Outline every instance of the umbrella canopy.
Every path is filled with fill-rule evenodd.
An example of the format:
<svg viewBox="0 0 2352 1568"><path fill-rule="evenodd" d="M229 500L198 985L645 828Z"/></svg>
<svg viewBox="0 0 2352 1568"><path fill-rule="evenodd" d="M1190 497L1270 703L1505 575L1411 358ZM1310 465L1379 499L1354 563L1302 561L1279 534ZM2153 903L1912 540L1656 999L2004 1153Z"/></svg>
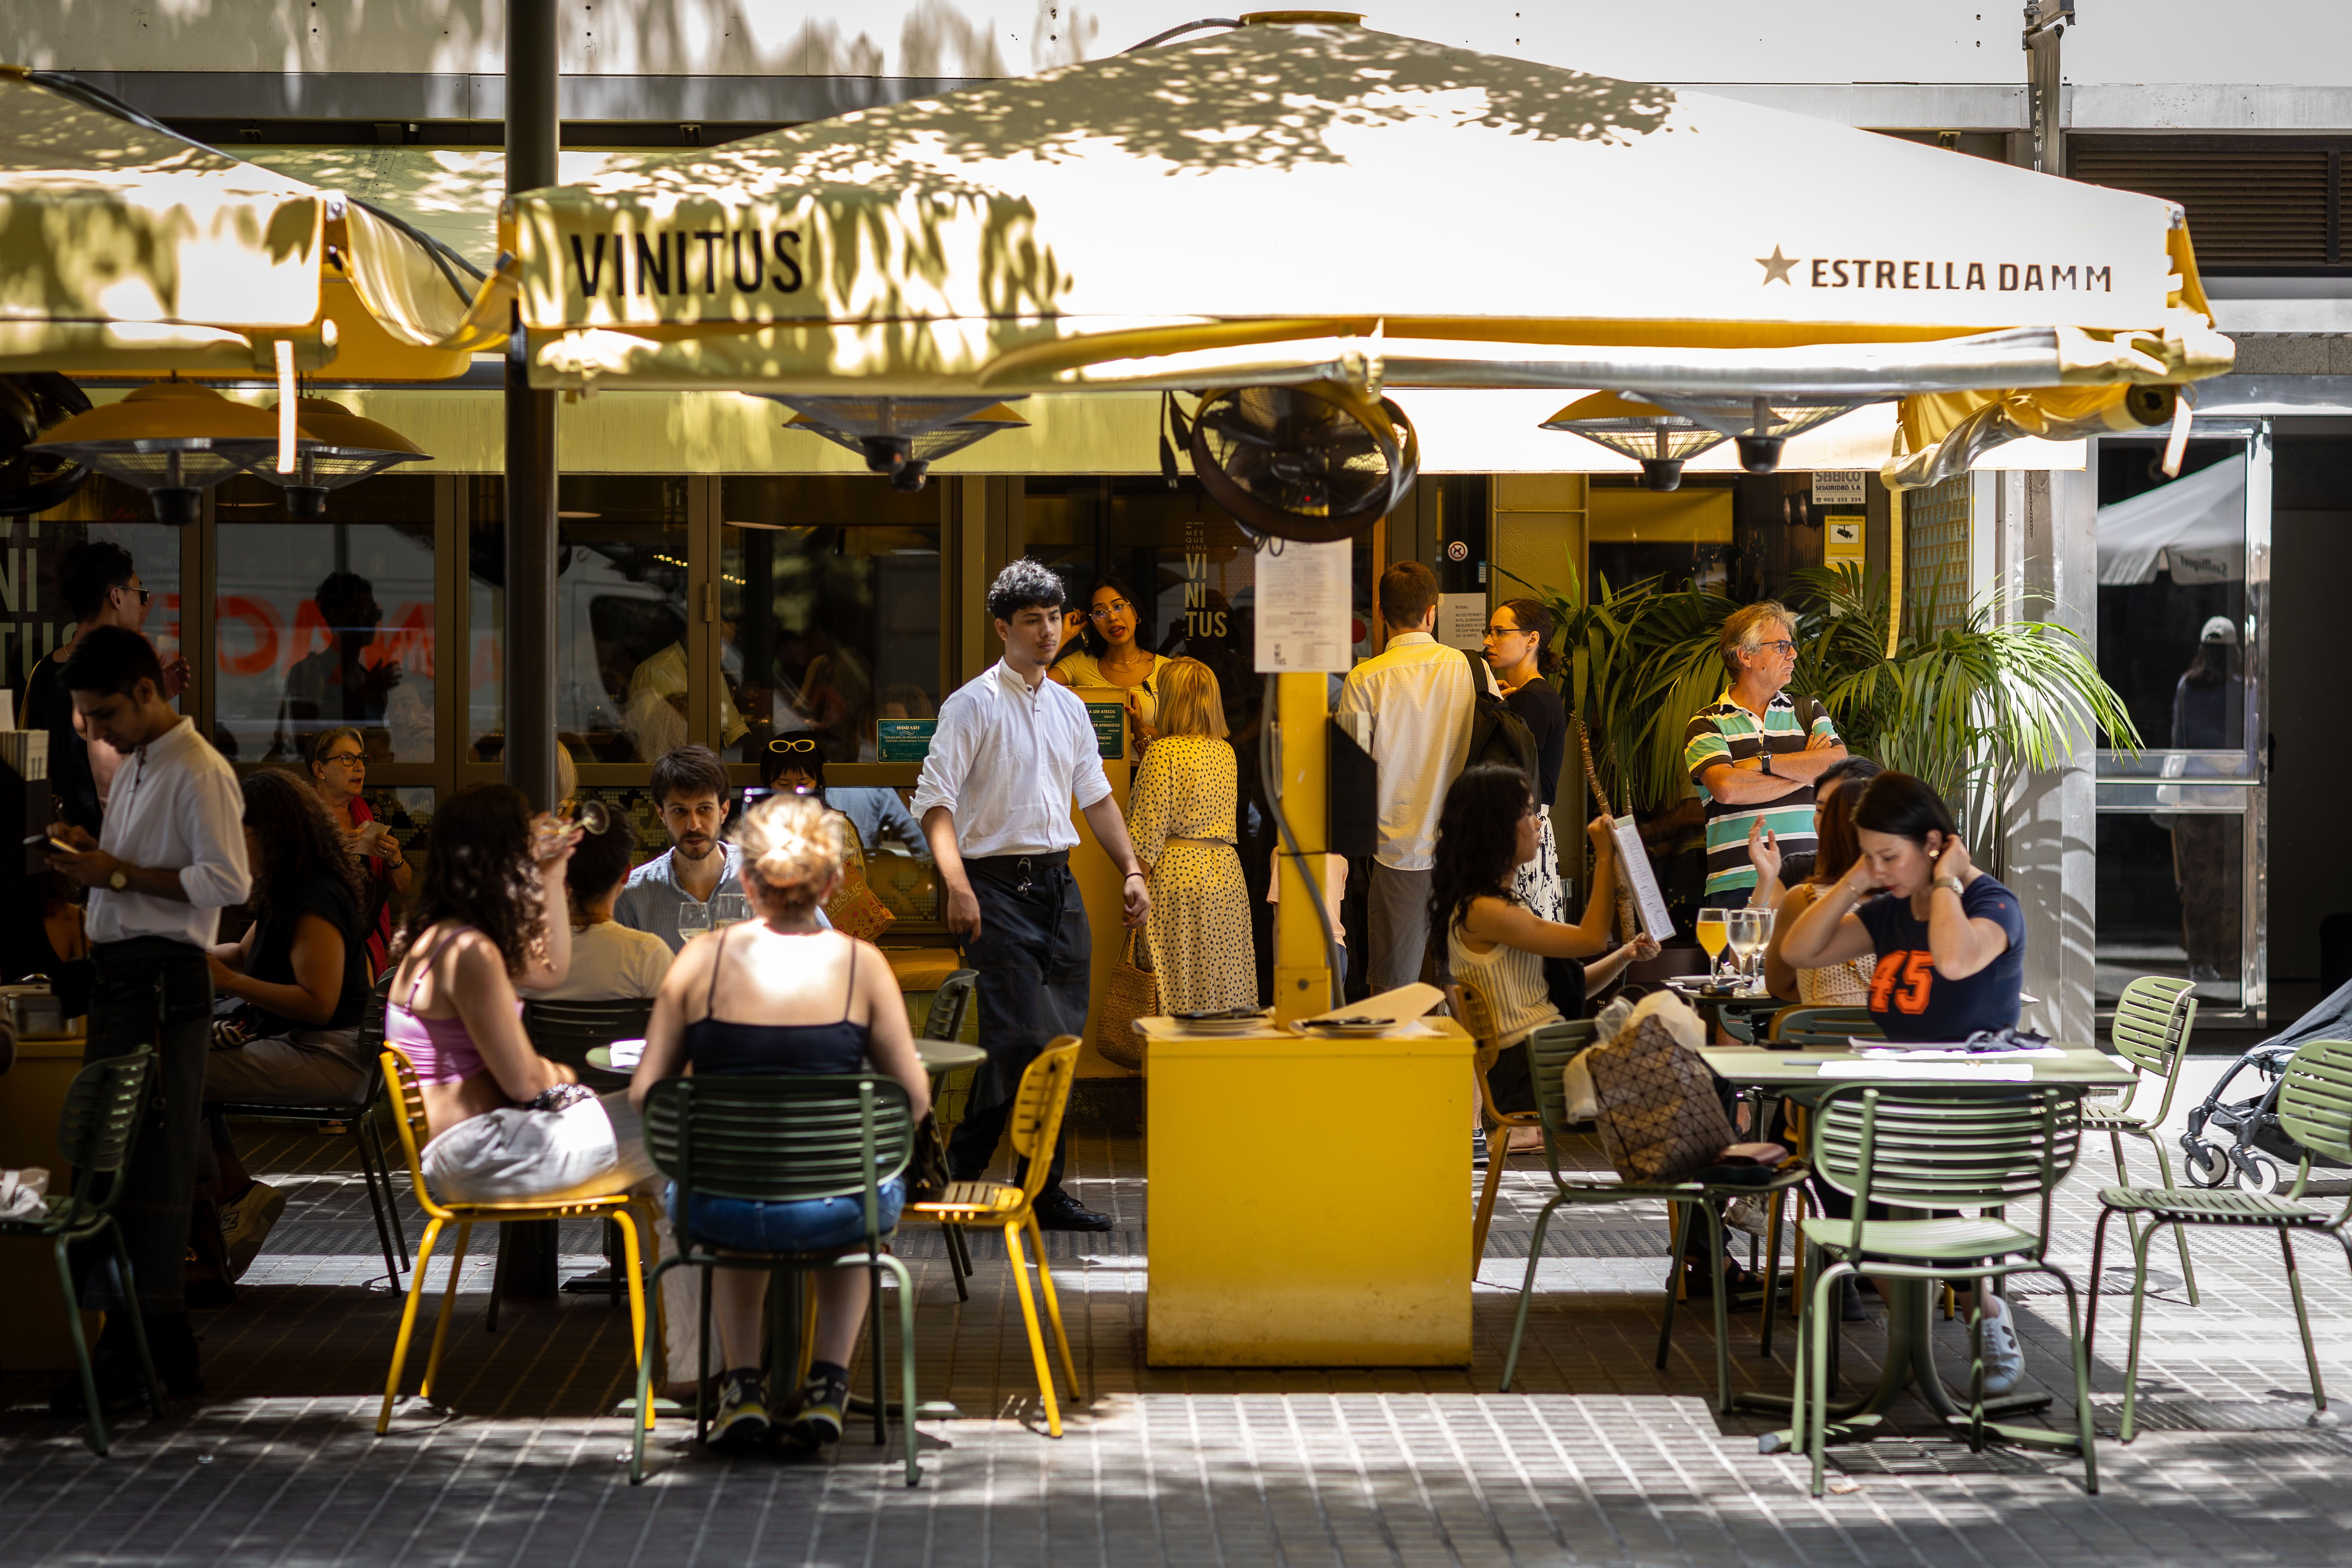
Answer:
<svg viewBox="0 0 2352 1568"><path fill-rule="evenodd" d="M2179 479L2098 510L2096 526L2098 582L2103 586L2153 583L2159 569L2168 571L2175 583L2201 584L2242 580L2245 570L2247 462L2241 454Z"/></svg>
<svg viewBox="0 0 2352 1568"><path fill-rule="evenodd" d="M1191 389L1327 379L1372 386L1552 387L1864 401L1904 395L2183 382L2226 369L2231 346L2211 330L2180 209L2149 196L2083 185L1767 109L1381 34L1339 21L1276 21L690 153L620 159L593 180L524 193L507 210L536 384L821 392L849 377L896 395L997 395L1093 386Z"/></svg>
<svg viewBox="0 0 2352 1568"><path fill-rule="evenodd" d="M0 66L0 371L247 375L279 367L276 343L291 342L295 365L359 380L432 380L464 374L470 353L502 341L504 305L478 268L384 212L191 142L71 77Z"/></svg>

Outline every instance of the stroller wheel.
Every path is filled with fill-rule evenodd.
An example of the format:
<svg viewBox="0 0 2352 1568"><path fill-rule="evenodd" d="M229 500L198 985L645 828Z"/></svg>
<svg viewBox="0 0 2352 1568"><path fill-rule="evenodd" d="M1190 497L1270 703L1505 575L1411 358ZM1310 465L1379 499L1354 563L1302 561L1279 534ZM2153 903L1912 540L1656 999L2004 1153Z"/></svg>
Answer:
<svg viewBox="0 0 2352 1568"><path fill-rule="evenodd" d="M2211 1144L2184 1137L2181 1142L2184 1152L2184 1173L2190 1184L2200 1188L2219 1188L2228 1184L2232 1173L2231 1162L2221 1149Z"/></svg>
<svg viewBox="0 0 2352 1568"><path fill-rule="evenodd" d="M2258 1194L2269 1194L2277 1191L2283 1180L2283 1167L2276 1162L2260 1155L2247 1155L2242 1158L2242 1176L2241 1185Z"/></svg>

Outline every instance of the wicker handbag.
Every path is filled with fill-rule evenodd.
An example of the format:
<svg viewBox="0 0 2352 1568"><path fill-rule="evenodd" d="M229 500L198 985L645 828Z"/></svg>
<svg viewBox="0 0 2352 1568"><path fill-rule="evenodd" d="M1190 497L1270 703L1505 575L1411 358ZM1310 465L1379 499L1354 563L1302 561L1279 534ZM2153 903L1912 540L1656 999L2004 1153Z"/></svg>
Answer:
<svg viewBox="0 0 2352 1568"><path fill-rule="evenodd" d="M1096 1044L1103 1058L1114 1065L1132 1071L1141 1068L1145 1042L1133 1027L1136 1019L1158 1016L1160 1010L1149 945L1141 930L1130 931L1110 976L1097 1011Z"/></svg>

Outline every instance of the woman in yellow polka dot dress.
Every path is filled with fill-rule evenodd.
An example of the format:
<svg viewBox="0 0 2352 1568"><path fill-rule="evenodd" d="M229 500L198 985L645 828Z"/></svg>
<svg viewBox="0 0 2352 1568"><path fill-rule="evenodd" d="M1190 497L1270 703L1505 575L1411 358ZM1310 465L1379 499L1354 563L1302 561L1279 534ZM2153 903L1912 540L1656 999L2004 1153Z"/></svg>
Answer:
<svg viewBox="0 0 2352 1568"><path fill-rule="evenodd" d="M1236 848L1236 768L1217 679L1206 664L1182 658L1164 666L1159 682L1157 733L1134 778L1129 810L1130 835L1149 876L1152 904L1146 930L1162 1012L1178 1013L1259 1005L1249 904Z"/></svg>

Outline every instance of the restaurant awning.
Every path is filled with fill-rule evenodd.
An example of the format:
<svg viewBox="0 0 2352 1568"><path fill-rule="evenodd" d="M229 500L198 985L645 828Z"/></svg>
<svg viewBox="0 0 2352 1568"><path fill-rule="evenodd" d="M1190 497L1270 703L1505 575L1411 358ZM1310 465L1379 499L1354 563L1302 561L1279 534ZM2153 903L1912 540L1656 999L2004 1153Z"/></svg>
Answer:
<svg viewBox="0 0 2352 1568"><path fill-rule="evenodd" d="M525 193L507 211L535 384L824 393L852 378L875 394L1007 395L1085 387L1187 389L1328 379L1395 387L1537 387L1872 398L2184 383L2227 369L2232 346L2211 328L2180 209L2148 196L2085 185L1739 102L1426 43L1329 21L1269 23L709 148L621 159L586 182Z"/></svg>
<svg viewBox="0 0 2352 1568"><path fill-rule="evenodd" d="M277 342L291 342L296 367L357 380L436 380L464 374L471 353L500 344L508 312L503 289L461 256L383 210L194 143L69 76L0 66L0 372L42 370L105 374L249 375L277 368Z"/></svg>

